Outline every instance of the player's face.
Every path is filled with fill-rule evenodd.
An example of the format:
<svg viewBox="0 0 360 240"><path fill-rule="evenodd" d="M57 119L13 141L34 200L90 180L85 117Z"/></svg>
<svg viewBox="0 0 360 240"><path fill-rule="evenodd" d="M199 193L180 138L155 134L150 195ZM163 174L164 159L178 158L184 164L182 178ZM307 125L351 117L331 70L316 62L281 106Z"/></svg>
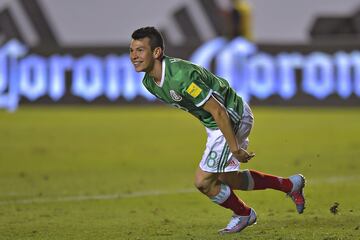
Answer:
<svg viewBox="0 0 360 240"><path fill-rule="evenodd" d="M132 39L130 46L130 55L131 61L134 66L136 71L139 72L150 72L152 69L154 65L155 59L156 59L151 48L150 44L150 40L148 37L144 37L146 38L136 40Z"/></svg>

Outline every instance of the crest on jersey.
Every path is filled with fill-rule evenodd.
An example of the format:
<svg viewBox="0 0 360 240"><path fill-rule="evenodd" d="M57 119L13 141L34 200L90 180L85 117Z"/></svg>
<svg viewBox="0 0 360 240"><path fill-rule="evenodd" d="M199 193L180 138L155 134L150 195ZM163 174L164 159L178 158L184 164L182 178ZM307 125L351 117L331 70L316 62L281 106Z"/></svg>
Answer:
<svg viewBox="0 0 360 240"><path fill-rule="evenodd" d="M182 100L182 97L177 93L173 90L170 90L170 95L173 100L178 102Z"/></svg>

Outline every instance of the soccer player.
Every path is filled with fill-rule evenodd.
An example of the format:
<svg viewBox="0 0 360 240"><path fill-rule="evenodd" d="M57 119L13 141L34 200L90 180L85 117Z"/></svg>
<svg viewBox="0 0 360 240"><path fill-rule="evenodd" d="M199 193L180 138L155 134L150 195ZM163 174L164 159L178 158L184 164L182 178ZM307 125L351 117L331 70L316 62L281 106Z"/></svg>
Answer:
<svg viewBox="0 0 360 240"><path fill-rule="evenodd" d="M286 193L294 201L298 213L302 213L305 207L305 200L303 191L305 184L305 178L299 173L288 178L284 178L252 170L246 170L240 171L240 163L246 163L256 155L246 150L249 143L248 139L254 120L250 107L236 93L225 79L218 77L202 67L187 61L164 55L164 43L160 32L155 27L144 27L133 32L130 47L130 56L132 64L137 72L145 72L143 83L147 90L162 101L188 112L200 120L205 127L208 134L206 148L195 175L195 186L215 203L234 212L228 225L218 232L222 234L239 232L245 228L255 223L257 218L255 211L235 195L233 190L249 190L274 189Z"/></svg>

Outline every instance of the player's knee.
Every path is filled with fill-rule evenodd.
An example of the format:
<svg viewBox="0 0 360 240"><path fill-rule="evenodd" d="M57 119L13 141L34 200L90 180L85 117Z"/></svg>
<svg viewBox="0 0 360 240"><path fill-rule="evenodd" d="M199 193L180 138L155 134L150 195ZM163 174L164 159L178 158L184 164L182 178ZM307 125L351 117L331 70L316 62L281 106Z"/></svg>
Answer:
<svg viewBox="0 0 360 240"><path fill-rule="evenodd" d="M211 182L207 180L203 179L195 179L195 180L194 184L197 189L201 192L207 195L210 192L211 188Z"/></svg>

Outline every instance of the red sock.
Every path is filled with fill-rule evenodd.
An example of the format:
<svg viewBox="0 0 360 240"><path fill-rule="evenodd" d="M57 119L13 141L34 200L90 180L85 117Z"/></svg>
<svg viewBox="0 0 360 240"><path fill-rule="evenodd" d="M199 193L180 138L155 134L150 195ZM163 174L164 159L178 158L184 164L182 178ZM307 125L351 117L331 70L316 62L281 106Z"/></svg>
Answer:
<svg viewBox="0 0 360 240"><path fill-rule="evenodd" d="M268 174L259 172L254 170L249 171L253 179L254 183L254 190L259 190L268 188L278 190L287 193L291 191L293 185L289 179L285 178L283 178Z"/></svg>
<svg viewBox="0 0 360 240"><path fill-rule="evenodd" d="M236 196L232 190L230 190L230 195L226 201L219 205L232 210L236 215L247 216L249 215L251 210L250 209L243 201Z"/></svg>

